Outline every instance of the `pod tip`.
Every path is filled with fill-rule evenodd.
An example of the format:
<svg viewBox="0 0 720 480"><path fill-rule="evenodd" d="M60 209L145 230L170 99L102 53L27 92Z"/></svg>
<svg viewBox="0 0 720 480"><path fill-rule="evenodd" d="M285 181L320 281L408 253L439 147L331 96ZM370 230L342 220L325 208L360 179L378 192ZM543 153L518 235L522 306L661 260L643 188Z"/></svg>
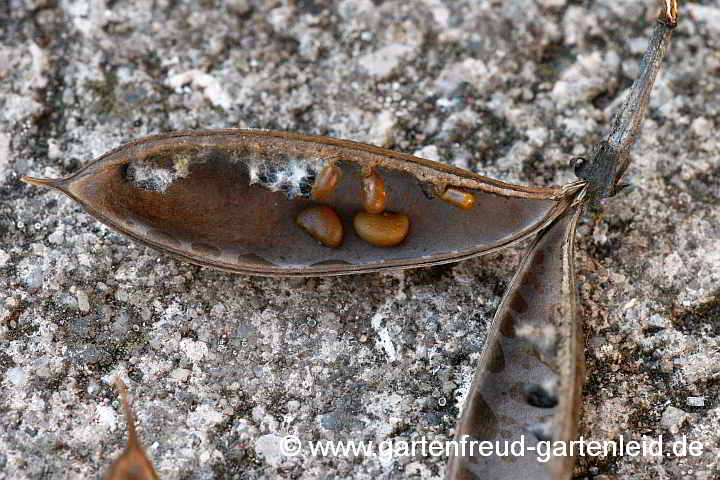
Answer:
<svg viewBox="0 0 720 480"><path fill-rule="evenodd" d="M22 181L29 184L42 187L56 189L60 187L58 185L62 179L51 179L37 178L25 176L20 179Z"/></svg>

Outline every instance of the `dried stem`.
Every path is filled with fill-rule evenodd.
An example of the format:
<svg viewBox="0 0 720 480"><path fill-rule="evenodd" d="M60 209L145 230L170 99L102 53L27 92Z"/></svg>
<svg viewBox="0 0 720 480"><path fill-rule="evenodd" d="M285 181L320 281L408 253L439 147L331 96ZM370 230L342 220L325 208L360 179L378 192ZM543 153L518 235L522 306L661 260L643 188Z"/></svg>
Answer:
<svg viewBox="0 0 720 480"><path fill-rule="evenodd" d="M613 196L617 191L617 185L629 165L629 152L639 133L648 108L652 89L663 58L669 46L673 30L677 23L677 0L664 0L664 8L659 17L641 63L641 71L631 88L627 99L621 110L614 119L608 137L594 148L592 158L588 161L578 163L575 168L576 175L589 182L588 195L594 200Z"/></svg>

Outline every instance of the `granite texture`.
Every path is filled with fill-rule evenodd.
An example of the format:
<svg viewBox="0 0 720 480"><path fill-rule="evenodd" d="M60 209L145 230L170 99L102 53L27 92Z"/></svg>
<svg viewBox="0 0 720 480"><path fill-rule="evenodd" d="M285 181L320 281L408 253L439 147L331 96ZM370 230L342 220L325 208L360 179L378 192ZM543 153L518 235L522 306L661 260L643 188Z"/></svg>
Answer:
<svg viewBox="0 0 720 480"><path fill-rule="evenodd" d="M98 478L125 446L125 424L111 380L116 374L127 381L148 452L163 479L276 478L440 478L446 459L427 457L286 458L278 455L278 438L290 432L305 440L451 439L460 401L469 386L489 322L523 252L523 246L457 264L392 273L324 279L281 280L229 275L178 262L108 230L66 197L18 182L21 175L56 176L68 174L107 150L140 136L181 129L244 127L280 129L364 141L460 166L495 178L531 185L564 184L573 180L569 159L586 153L601 137L636 73L657 6L653 0L537 1L253 0L214 1L2 0L0 4L0 479ZM586 332L587 378L582 433L588 439L685 438L703 442L702 456L579 458L577 478L710 479L720 476L720 289L720 5L715 1L681 3L679 27L655 88L647 121L634 149L628 179L632 187L582 217L577 240L577 286Z"/></svg>

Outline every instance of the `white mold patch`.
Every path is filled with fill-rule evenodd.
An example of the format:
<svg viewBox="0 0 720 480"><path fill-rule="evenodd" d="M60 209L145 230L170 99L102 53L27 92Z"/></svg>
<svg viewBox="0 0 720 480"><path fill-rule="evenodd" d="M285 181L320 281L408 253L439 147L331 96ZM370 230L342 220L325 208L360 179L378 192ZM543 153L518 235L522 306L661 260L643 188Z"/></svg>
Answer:
<svg viewBox="0 0 720 480"><path fill-rule="evenodd" d="M326 162L320 159L296 158L283 159L263 158L255 158L246 163L249 170L250 184L257 184L273 192L284 191L289 199L298 197L309 198L318 172L324 167Z"/></svg>
<svg viewBox="0 0 720 480"><path fill-rule="evenodd" d="M188 175L188 163L180 158L176 161L173 169L137 162L130 162L127 166L125 174L127 181L135 187L150 191L163 192L167 190L173 182Z"/></svg>

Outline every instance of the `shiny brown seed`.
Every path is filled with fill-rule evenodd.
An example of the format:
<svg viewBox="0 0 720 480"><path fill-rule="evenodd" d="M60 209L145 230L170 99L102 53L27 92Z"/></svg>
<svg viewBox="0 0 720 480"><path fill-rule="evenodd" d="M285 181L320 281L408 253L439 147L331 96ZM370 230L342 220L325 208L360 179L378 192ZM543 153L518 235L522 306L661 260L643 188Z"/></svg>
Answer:
<svg viewBox="0 0 720 480"><path fill-rule="evenodd" d="M468 210L474 207L476 203L476 197L471 193L450 187L446 189L441 198L447 202L459 208Z"/></svg>
<svg viewBox="0 0 720 480"><path fill-rule="evenodd" d="M360 212L354 218L354 227L357 234L364 240L376 246L394 246L400 244L406 237L409 231L410 223L408 216L400 214L387 213L375 214Z"/></svg>
<svg viewBox="0 0 720 480"><path fill-rule="evenodd" d="M341 221L336 212L329 207L325 206L314 206L303 210L297 217L297 224L305 230L314 238L326 246L334 248L339 247L342 242L343 236L343 227Z"/></svg>
<svg viewBox="0 0 720 480"><path fill-rule="evenodd" d="M328 165L321 170L316 179L312 187L311 196L312 200L325 203L330 201L331 196L340 180L342 176L342 170L338 167L334 165Z"/></svg>
<svg viewBox="0 0 720 480"><path fill-rule="evenodd" d="M367 213L375 214L383 212L387 203L388 195L384 185L384 181L372 168L363 173L362 186L362 201L363 207Z"/></svg>
<svg viewBox="0 0 720 480"><path fill-rule="evenodd" d="M126 449L122 455L113 463L107 476L107 480L158 480L158 477L137 436L135 426L134 415L128 399L127 389L124 383L117 376L115 379L115 385L120 394L126 414L128 426L128 444Z"/></svg>

